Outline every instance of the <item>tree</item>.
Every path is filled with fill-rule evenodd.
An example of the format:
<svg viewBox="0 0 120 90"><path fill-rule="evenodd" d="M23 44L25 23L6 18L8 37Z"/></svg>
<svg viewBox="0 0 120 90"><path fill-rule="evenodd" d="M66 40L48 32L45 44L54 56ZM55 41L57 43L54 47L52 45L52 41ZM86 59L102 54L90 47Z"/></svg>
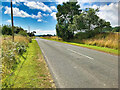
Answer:
<svg viewBox="0 0 120 90"><path fill-rule="evenodd" d="M85 26L87 29L87 31L90 31L94 29L96 25L96 24L98 21L99 17L97 16L97 12L100 10L97 8L98 9L86 8L84 16L85 14L85 17L84 17L86 25Z"/></svg>
<svg viewBox="0 0 120 90"><path fill-rule="evenodd" d="M65 2L67 3L63 3L63 5L58 5L57 8L58 11L56 15L57 19L56 31L58 36L65 40L67 40L73 38L74 33L75 32L69 29L68 28L69 24L73 24L73 17L76 15L80 15L81 12L80 7L81 6L77 5L77 2Z"/></svg>
<svg viewBox="0 0 120 90"><path fill-rule="evenodd" d="M14 26L14 33L18 34L20 31L24 31L24 29L20 27L16 26Z"/></svg>
<svg viewBox="0 0 120 90"><path fill-rule="evenodd" d="M106 22L104 19L100 19L99 17L97 24L97 27L94 29L98 29L98 32L102 32L103 30L107 30L111 31L112 27L111 29L111 25L110 22Z"/></svg>
<svg viewBox="0 0 120 90"><path fill-rule="evenodd" d="M17 34L19 34L23 36L28 36L28 35L25 31L21 31Z"/></svg>
<svg viewBox="0 0 120 90"><path fill-rule="evenodd" d="M12 35L12 30L10 26L4 25L2 28L2 35Z"/></svg>
<svg viewBox="0 0 120 90"><path fill-rule="evenodd" d="M114 27L112 31L113 32L120 32L120 26L116 26L118 27Z"/></svg>
<svg viewBox="0 0 120 90"><path fill-rule="evenodd" d="M84 15L85 17L84 13L85 12L81 13L80 15L75 15L73 19L73 24L70 24L68 28L72 30L73 31L80 31L87 28L86 27L85 24L86 26Z"/></svg>

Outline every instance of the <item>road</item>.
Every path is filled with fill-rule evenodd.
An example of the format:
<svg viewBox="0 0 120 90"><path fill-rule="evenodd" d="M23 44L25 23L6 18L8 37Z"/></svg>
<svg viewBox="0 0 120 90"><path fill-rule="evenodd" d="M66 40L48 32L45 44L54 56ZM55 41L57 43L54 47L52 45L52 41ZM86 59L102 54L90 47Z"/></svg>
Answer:
<svg viewBox="0 0 120 90"><path fill-rule="evenodd" d="M37 41L40 47L45 58L49 68L51 72L57 87L60 88L118 88L118 57L113 55L107 54L106 53L94 50L81 47L67 44L59 42L36 38Z"/></svg>

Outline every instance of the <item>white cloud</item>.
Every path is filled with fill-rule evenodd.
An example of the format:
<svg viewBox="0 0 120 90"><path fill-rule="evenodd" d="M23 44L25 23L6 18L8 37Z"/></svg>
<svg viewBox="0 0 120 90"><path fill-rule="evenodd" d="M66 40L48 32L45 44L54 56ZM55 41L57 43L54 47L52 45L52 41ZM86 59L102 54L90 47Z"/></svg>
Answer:
<svg viewBox="0 0 120 90"><path fill-rule="evenodd" d="M41 12L37 12L39 13L36 15L33 14L31 15L26 12L22 11L24 10L19 10L19 8L13 8L13 16L20 17L24 17L22 18L28 17L32 18L39 19L42 17ZM7 6L4 8L6 9L4 13L5 14L11 14L11 8Z"/></svg>
<svg viewBox="0 0 120 90"><path fill-rule="evenodd" d="M110 1L106 0L76 0L79 2L88 2L86 3L93 2L119 2L119 0L108 0Z"/></svg>
<svg viewBox="0 0 120 90"><path fill-rule="evenodd" d="M62 4L64 2L68 2L70 0L55 0L58 4Z"/></svg>
<svg viewBox="0 0 120 90"><path fill-rule="evenodd" d="M43 16L49 16L49 14L43 14Z"/></svg>
<svg viewBox="0 0 120 90"><path fill-rule="evenodd" d="M37 12L39 13L37 15L33 15L32 13L31 17L34 18L41 18L42 17L41 12Z"/></svg>
<svg viewBox="0 0 120 90"><path fill-rule="evenodd" d="M11 23L11 20L8 20L5 22L10 23Z"/></svg>
<svg viewBox="0 0 120 90"><path fill-rule="evenodd" d="M52 12L51 15L54 19L58 19L56 17L56 12Z"/></svg>
<svg viewBox="0 0 120 90"><path fill-rule="evenodd" d="M52 35L56 34L56 30L33 30L36 31L36 35L41 35L46 34L44 35L48 34L52 34Z"/></svg>
<svg viewBox="0 0 120 90"><path fill-rule="evenodd" d="M13 8L13 16L20 17L30 17L32 16L22 10L19 10L19 8L15 8L17 7ZM11 8L7 6L4 8L6 9L4 13L5 14L11 14Z"/></svg>
<svg viewBox="0 0 120 90"><path fill-rule="evenodd" d="M114 26L118 26L118 4L116 3L112 3L108 5L104 5L103 7L103 5L99 7L100 6L93 5L92 8L97 8L98 6L100 11L98 12L98 16L101 18L106 20L107 21L111 22L111 25Z"/></svg>
<svg viewBox="0 0 120 90"><path fill-rule="evenodd" d="M81 7L81 9L90 8L95 8L93 9L99 8L100 11L98 12L98 16L103 19L110 22L113 27L116 26L118 26L118 3L112 3L108 5L107 4L103 5L100 3L102 2L98 2L101 4L100 6L96 5L92 5L92 2L89 3L89 5L84 5L85 2L81 2L79 3ZM89 1L90 0L88 0L88 1Z"/></svg>
<svg viewBox="0 0 120 90"><path fill-rule="evenodd" d="M41 22L42 22L42 19L39 19L36 21Z"/></svg>
<svg viewBox="0 0 120 90"><path fill-rule="evenodd" d="M57 11L57 8L54 6L50 6L51 9Z"/></svg>
<svg viewBox="0 0 120 90"><path fill-rule="evenodd" d="M25 2L24 5L25 5L32 9L41 9L39 10L45 11L52 12L52 11L48 6L41 2L29 1L30 2Z"/></svg>

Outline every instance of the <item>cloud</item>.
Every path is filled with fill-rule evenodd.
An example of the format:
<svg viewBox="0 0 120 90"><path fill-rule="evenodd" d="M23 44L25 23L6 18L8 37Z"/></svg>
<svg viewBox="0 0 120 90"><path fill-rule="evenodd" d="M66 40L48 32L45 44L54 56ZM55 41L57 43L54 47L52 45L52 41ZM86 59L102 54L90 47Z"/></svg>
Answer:
<svg viewBox="0 0 120 90"><path fill-rule="evenodd" d="M49 14L43 14L43 16L49 16Z"/></svg>
<svg viewBox="0 0 120 90"><path fill-rule="evenodd" d="M42 19L39 19L36 21L41 22L42 22Z"/></svg>
<svg viewBox="0 0 120 90"><path fill-rule="evenodd" d="M30 17L32 16L22 10L19 10L19 8L15 8L17 7L13 8L13 16L20 17ZM7 6L4 8L6 9L4 13L5 14L11 14L11 8Z"/></svg>
<svg viewBox="0 0 120 90"><path fill-rule="evenodd" d="M100 12L99 10L98 15L100 18L110 22L113 27L116 26L118 26L118 3L110 3L108 6L107 3L102 4L104 3L102 2L98 2L97 1L98 5L94 4L94 6L92 2L91 2L87 4L84 3L86 2L81 2L79 3L81 7L81 9L85 10L83 9L88 8L92 8L96 9L99 8Z"/></svg>
<svg viewBox="0 0 120 90"><path fill-rule="evenodd" d="M96 6L98 5L93 5L92 8L97 8L98 6L100 11L98 12L98 16L101 18L106 20L107 21L111 22L111 25L114 26L118 26L118 4L116 3L112 3L108 5Z"/></svg>
<svg viewBox="0 0 120 90"><path fill-rule="evenodd" d="M32 13L31 17L34 18L41 18L42 17L41 12L37 12L39 13L37 15L33 15Z"/></svg>
<svg viewBox="0 0 120 90"><path fill-rule="evenodd" d="M54 6L50 6L51 9L57 11L57 8Z"/></svg>
<svg viewBox="0 0 120 90"><path fill-rule="evenodd" d="M11 20L8 20L5 22L10 23L11 23Z"/></svg>
<svg viewBox="0 0 120 90"><path fill-rule="evenodd" d="M70 0L54 0L58 3L56 4L62 4L64 2L68 2Z"/></svg>
<svg viewBox="0 0 120 90"><path fill-rule="evenodd" d="M52 12L51 15L54 19L58 19L56 17L56 12Z"/></svg>
<svg viewBox="0 0 120 90"><path fill-rule="evenodd" d="M32 9L39 9L45 12L45 11L52 12L52 11L48 6L41 2L29 1L30 2L25 2L24 5L25 5Z"/></svg>
<svg viewBox="0 0 120 90"><path fill-rule="evenodd" d="M48 34L52 34L52 35L56 34L56 30L33 30L36 31L36 35L43 35L46 34L44 35Z"/></svg>
<svg viewBox="0 0 120 90"><path fill-rule="evenodd" d="M19 8L13 8L13 16L20 17L24 18L27 17L38 19L42 17L41 12L37 12L39 13L36 15L33 14L31 15L26 12L22 10L19 10ZM11 14L11 8L7 6L6 5L4 14Z"/></svg>
<svg viewBox="0 0 120 90"><path fill-rule="evenodd" d="M110 1L106 0L76 0L79 2L85 2L83 3L88 2L86 3L95 2L119 2L119 0L108 0Z"/></svg>

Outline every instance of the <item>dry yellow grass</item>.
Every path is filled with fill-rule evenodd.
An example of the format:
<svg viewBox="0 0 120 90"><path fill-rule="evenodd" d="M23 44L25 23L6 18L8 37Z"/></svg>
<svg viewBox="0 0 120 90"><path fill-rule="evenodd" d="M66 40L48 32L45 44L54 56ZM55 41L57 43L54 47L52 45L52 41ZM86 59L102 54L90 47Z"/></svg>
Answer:
<svg viewBox="0 0 120 90"><path fill-rule="evenodd" d="M102 34L96 36L95 38L84 40L83 41L85 44L98 46L102 47L106 47L116 49L118 49L118 39L119 33L110 33L108 36L104 37L102 37Z"/></svg>
<svg viewBox="0 0 120 90"><path fill-rule="evenodd" d="M50 37L43 37L43 38L48 39L57 40L61 40L59 41L63 40L57 36L52 36Z"/></svg>

